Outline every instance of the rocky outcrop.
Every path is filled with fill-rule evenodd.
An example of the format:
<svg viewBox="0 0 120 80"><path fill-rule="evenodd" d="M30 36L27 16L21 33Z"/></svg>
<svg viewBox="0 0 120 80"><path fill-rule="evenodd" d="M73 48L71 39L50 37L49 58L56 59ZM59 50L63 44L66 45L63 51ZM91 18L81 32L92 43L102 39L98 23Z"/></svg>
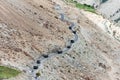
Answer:
<svg viewBox="0 0 120 80"><path fill-rule="evenodd" d="M106 18L110 20L119 24L120 24L120 7L119 3L120 5L120 0L75 0L83 4L87 4L93 6Z"/></svg>

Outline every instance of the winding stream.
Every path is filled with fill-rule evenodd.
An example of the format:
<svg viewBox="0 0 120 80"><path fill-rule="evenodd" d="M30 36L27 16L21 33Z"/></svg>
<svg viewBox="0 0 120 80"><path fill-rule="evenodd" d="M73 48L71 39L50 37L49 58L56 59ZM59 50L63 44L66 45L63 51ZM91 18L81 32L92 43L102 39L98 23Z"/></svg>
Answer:
<svg viewBox="0 0 120 80"><path fill-rule="evenodd" d="M62 49L57 51L54 53L50 53L47 55L45 55L45 54L41 56L37 59L33 65L32 69L31 70L31 74L33 78L34 76L34 80L40 80L38 76L35 74L37 74L37 70L40 69L42 63L47 60L53 57L57 56L61 54L61 55L66 53L67 51L71 49L72 45L78 40L78 36L76 30L75 32L74 28L76 24L73 22L66 20L65 17L66 17L62 10L60 5L55 5L55 7L54 7L56 11L60 14L60 17L61 21L65 22L66 21L71 23L69 27L68 26L69 31L70 29L73 35L74 33L74 38L68 41L69 44L66 45L65 48ZM32 80L32 78L30 79Z"/></svg>

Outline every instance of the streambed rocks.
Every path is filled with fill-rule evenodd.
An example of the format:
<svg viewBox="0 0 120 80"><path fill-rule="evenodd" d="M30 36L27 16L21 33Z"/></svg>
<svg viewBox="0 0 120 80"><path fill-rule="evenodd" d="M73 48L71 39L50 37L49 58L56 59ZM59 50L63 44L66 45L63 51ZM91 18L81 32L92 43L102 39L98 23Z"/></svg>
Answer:
<svg viewBox="0 0 120 80"><path fill-rule="evenodd" d="M0 51L0 59L1 59L0 63L8 65L13 66L21 70L22 72L20 75L14 78L8 79L6 80L114 80L119 79L119 53L120 43L116 40L107 34L96 24L87 17L86 16L83 12L70 5L68 5L62 0L0 0L0 24L2 24L6 25L7 30L5 32L0 28L1 32L0 35L3 35L2 32L3 31L5 35L9 32L10 29L16 29L14 30L12 35L8 36L3 36L0 39L1 43L0 44L0 46L3 46ZM9 45L4 43L7 42L13 46L8 49L6 46ZM56 4L57 4L57 8L54 8ZM2 29L3 28L5 27L2 25ZM2 45L1 44L6 44L4 46ZM54 17L57 16L57 18ZM94 21L96 20L95 18ZM14 60L11 59L13 58Z"/></svg>
<svg viewBox="0 0 120 80"><path fill-rule="evenodd" d="M76 43L74 42L78 40L79 39L75 37L75 40L70 40L70 44L65 47L62 51L59 50L56 52L59 54L65 53L66 52L67 54L66 50L64 51L63 51L66 47L67 48L67 51L71 48L73 43ZM39 79L40 75L39 77L35 71L35 70L40 68L37 68L43 64L41 64L37 66L34 66L32 70L32 75L34 78L34 80ZM69 26L69 29L75 34L77 35L75 36L79 36L75 33L77 32L73 30L73 27L75 27L74 23L70 22L71 23L73 24ZM61 17L60 19L63 21L65 21L65 20L64 16L65 17L64 13L59 13ZM42 57L47 58L49 58L49 55L43 54ZM52 57L55 57L57 55L53 53L49 53L49 54L53 54ZM56 7L55 5L55 9L57 10L61 10L61 9L61 7L59 6L56 6L59 7L60 9L56 9ZM37 59L38 65L40 62L39 61L38 63L39 59ZM43 60L45 59L40 59ZM70 72L69 70L68 72ZM68 20L68 22L69 22L69 21ZM59 55L58 54L58 56L59 56ZM35 75L35 76L34 77L34 75Z"/></svg>

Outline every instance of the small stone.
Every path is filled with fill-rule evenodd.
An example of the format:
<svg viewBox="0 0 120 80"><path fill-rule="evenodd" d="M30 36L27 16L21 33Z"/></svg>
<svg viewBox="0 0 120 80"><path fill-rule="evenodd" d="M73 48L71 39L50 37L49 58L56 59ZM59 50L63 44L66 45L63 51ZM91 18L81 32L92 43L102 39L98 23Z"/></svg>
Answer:
<svg viewBox="0 0 120 80"><path fill-rule="evenodd" d="M44 54L42 55L44 58L48 58L49 56Z"/></svg>
<svg viewBox="0 0 120 80"><path fill-rule="evenodd" d="M38 69L38 66L33 66L33 69Z"/></svg>
<svg viewBox="0 0 120 80"><path fill-rule="evenodd" d="M69 27L70 31L72 28L73 27Z"/></svg>
<svg viewBox="0 0 120 80"><path fill-rule="evenodd" d="M58 49L57 53L60 54L64 53L62 52L64 51L59 51Z"/></svg>
<svg viewBox="0 0 120 80"><path fill-rule="evenodd" d="M70 47L72 46L67 46L68 49L72 48Z"/></svg>
<svg viewBox="0 0 120 80"><path fill-rule="evenodd" d="M41 63L40 60L37 60L37 64L40 64Z"/></svg>
<svg viewBox="0 0 120 80"><path fill-rule="evenodd" d="M76 41L72 40L69 42L73 43Z"/></svg>
<svg viewBox="0 0 120 80"><path fill-rule="evenodd" d="M76 34L76 31L73 31L74 34Z"/></svg>

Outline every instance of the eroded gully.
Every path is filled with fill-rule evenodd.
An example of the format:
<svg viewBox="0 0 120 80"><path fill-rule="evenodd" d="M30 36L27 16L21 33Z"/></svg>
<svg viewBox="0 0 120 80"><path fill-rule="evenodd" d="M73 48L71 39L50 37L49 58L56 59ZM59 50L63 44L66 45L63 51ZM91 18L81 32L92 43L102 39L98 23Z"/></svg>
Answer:
<svg viewBox="0 0 120 80"><path fill-rule="evenodd" d="M64 14L60 5L56 4L54 8L55 8L55 10L59 13L61 21L65 22L69 22L70 24L68 28L70 31L71 29L72 34L74 34L73 38L74 36L74 38L68 41L66 46L62 49L58 50L54 53L49 53L48 55L44 54L37 59L34 63L30 72L30 73L32 76L31 80L34 80L32 79L36 80L40 80L38 74L37 76L38 71L40 68L42 64L42 62L43 64L45 60L46 61L53 57L60 55L64 55L63 54L67 53L67 51L71 49L73 44L78 40L77 30L76 32L74 28L76 27L76 24L73 22L69 20L71 19L66 19L64 18L68 16L64 16L66 15Z"/></svg>

